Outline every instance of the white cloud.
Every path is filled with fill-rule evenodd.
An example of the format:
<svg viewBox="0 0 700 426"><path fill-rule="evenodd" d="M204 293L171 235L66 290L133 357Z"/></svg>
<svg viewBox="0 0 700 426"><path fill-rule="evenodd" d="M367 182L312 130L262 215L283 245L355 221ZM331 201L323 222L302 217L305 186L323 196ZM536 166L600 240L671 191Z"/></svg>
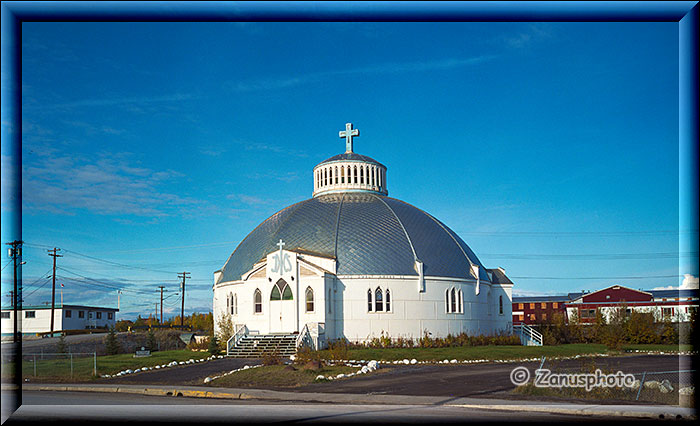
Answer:
<svg viewBox="0 0 700 426"><path fill-rule="evenodd" d="M699 287L699 277L695 276L691 274L684 274L684 278L681 285L680 289L698 289Z"/></svg>
<svg viewBox="0 0 700 426"><path fill-rule="evenodd" d="M273 90L296 86L315 81L336 77L340 75L371 74L383 74L430 71L445 70L465 67L474 65L494 59L496 55L486 55L466 58L450 58L428 61L402 62L378 64L359 67L318 72L295 76L288 76L276 78L237 82L228 82L224 85L233 91L240 92L262 90Z"/></svg>
<svg viewBox="0 0 700 426"><path fill-rule="evenodd" d="M34 161L23 166L23 206L27 212L38 211L46 211L65 214L75 214L76 210L86 210L96 214L159 217L181 214L203 205L202 201L161 190L161 184L169 182L183 175L173 170L157 171L142 167L131 166L124 160L105 156L94 159L89 157L73 157L65 155L63 156L39 157Z"/></svg>

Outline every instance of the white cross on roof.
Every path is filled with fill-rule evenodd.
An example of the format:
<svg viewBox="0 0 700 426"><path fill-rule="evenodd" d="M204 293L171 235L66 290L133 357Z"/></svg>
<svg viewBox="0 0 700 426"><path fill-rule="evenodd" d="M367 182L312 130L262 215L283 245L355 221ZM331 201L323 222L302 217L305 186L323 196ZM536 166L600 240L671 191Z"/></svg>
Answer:
<svg viewBox="0 0 700 426"><path fill-rule="evenodd" d="M352 123L346 123L346 131L339 131L339 137L346 138L346 152L353 152L353 148L352 141L353 136L359 136L359 129L352 129Z"/></svg>

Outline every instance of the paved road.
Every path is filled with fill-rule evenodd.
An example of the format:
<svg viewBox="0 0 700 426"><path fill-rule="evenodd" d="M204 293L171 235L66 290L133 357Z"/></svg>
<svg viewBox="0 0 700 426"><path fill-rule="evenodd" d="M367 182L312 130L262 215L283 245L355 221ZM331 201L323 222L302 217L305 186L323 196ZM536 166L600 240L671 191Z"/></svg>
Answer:
<svg viewBox="0 0 700 426"><path fill-rule="evenodd" d="M321 423L334 422L370 422L374 423L397 422L419 423L432 422L514 421L550 422L579 421L640 421L636 419L615 417L587 416L525 412L511 412L436 405L365 405L285 403L267 404L252 400L226 401L116 394L76 394L72 403L66 403L65 392L42 392L26 392L26 402L8 419L8 425L30 421L53 421L57 420L96 421L103 423L121 423L130 422L149 423L168 420L179 423L231 423L276 422L280 421ZM85 405L75 405L78 401Z"/></svg>
<svg viewBox="0 0 700 426"><path fill-rule="evenodd" d="M171 385L202 385L204 378L233 370L248 365L250 366L262 363L257 359L235 358L223 358L197 364L185 365L127 375L122 377L102 379L96 379L90 383L111 384L148 384Z"/></svg>
<svg viewBox="0 0 700 426"><path fill-rule="evenodd" d="M497 363L491 364L404 366L379 369L380 373L343 380L314 384L296 389L301 392L356 393L366 393L404 395L468 397L494 395L504 397L504 393L516 387L510 382L510 371L520 365L527 367L532 372L541 365L538 361L528 363ZM604 371L621 371L625 373L634 373L646 371L664 371L679 370L679 358L690 358L673 355L645 355L643 356L603 357L594 360L596 366ZM544 366L553 370L557 367L569 369L587 366L592 362L590 358L546 362Z"/></svg>

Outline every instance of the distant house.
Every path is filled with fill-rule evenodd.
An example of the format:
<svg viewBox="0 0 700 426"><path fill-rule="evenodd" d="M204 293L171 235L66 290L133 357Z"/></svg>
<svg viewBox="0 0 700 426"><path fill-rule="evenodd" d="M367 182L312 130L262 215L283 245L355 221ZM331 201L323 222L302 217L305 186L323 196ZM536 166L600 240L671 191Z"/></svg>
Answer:
<svg viewBox="0 0 700 426"><path fill-rule="evenodd" d="M543 296L513 297L512 311L513 315L513 324L537 324L551 321L554 315L558 313L563 314L567 321L576 315L580 323L594 323L598 308L608 321L614 310L620 308L625 309L625 314L629 315L632 311L652 313L656 321L662 321L666 319L673 322L688 322L693 311L697 311L699 297L697 289L670 290L638 290L619 285L614 285L594 292L569 293L565 295Z"/></svg>
<svg viewBox="0 0 700 426"><path fill-rule="evenodd" d="M56 305L54 312L54 331L77 330L114 327L116 323L116 313L118 309L102 307L95 307L79 305ZM51 325L51 307L44 305L38 306L24 306L18 312L21 316L21 334L49 333ZM14 310L10 307L3 307L1 311L1 323L2 335L12 335L14 331Z"/></svg>
<svg viewBox="0 0 700 426"><path fill-rule="evenodd" d="M584 294L566 304L567 314L569 318L576 313L581 323L594 323L598 308L608 321L609 321L615 309L622 308L628 316L632 311L652 313L656 321L668 320L672 322L688 322L693 311L697 311L698 303L698 290L652 290L646 291L633 289L619 285L615 285L593 292Z"/></svg>

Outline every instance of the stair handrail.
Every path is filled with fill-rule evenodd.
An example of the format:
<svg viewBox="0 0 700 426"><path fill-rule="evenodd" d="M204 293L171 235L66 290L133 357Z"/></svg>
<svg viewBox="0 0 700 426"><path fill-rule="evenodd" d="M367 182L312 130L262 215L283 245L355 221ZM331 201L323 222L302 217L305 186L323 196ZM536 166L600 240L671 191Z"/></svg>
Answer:
<svg viewBox="0 0 700 426"><path fill-rule="evenodd" d="M248 335L249 330L245 324L238 324L235 333L227 340L227 354L230 354L231 348L236 347L240 340L244 337Z"/></svg>
<svg viewBox="0 0 700 426"><path fill-rule="evenodd" d="M543 342L543 338L542 334L535 329L535 328L524 323L522 323L513 326L514 332L516 328L520 330L520 336L527 337L538 346L542 346Z"/></svg>
<svg viewBox="0 0 700 426"><path fill-rule="evenodd" d="M298 348L302 346L310 346L313 350L313 340L311 337L308 325L308 323L304 325L304 326L297 337L295 347Z"/></svg>

